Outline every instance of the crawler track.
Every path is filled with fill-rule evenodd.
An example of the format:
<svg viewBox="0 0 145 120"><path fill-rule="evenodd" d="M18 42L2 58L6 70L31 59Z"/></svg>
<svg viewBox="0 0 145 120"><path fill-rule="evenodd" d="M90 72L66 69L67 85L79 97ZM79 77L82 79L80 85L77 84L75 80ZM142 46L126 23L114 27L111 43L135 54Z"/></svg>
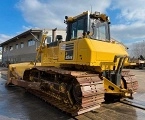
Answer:
<svg viewBox="0 0 145 120"><path fill-rule="evenodd" d="M137 91L138 87L138 82L135 77L135 75L130 74L130 71L129 70L126 70L122 71L122 79L124 79L126 83L127 87L126 85L125 88L131 90L133 93Z"/></svg>
<svg viewBox="0 0 145 120"><path fill-rule="evenodd" d="M40 88L36 89L33 89L29 88L29 92L30 92L41 98L47 102L51 104L65 112L70 114L73 116L79 115L86 112L93 110L100 107L100 105L104 100L104 90L102 80L100 79L98 74L93 74L86 71L85 72L79 71L70 71L52 67L48 68L49 67L37 67L37 69L32 72L31 70L31 77L33 77L33 80L37 81L41 80ZM124 71L122 72L122 76L126 81L127 85L126 87L134 92L136 92L138 85L133 75L130 75L129 71ZM53 80L51 78L52 76ZM39 74L40 76L37 75Z"/></svg>
<svg viewBox="0 0 145 120"><path fill-rule="evenodd" d="M58 68L52 67L35 67L37 68L30 69L25 71L24 73L23 80L15 80L12 78L11 82L16 85L23 87L29 91L31 93L51 104L65 112L70 114L73 116L79 115L95 109L100 107L100 103L104 102L104 90L103 81L98 74L91 73L87 71L76 71L66 70ZM134 76L129 74L129 71L123 71L122 74L122 79L128 84L124 87L126 88L133 91L134 92L136 91L138 86L137 82L134 78Z"/></svg>
<svg viewBox="0 0 145 120"><path fill-rule="evenodd" d="M104 92L103 81L100 79L98 74L88 73L90 72L84 71L86 72L78 71L70 71L56 68L52 67L37 67L37 68L30 71L27 71L23 74L25 75L24 79L28 78L28 73L30 73L31 79L34 82L40 82L40 86L35 88L32 86L27 88L28 90L29 91L39 97L60 109L74 116L77 115L93 110L99 107L100 107L100 105L104 100Z"/></svg>

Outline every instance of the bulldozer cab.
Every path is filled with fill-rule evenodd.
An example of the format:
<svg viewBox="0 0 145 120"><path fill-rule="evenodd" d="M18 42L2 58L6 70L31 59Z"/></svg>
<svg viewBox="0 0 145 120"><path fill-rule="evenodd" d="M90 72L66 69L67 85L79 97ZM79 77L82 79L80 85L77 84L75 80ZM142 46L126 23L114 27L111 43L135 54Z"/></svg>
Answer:
<svg viewBox="0 0 145 120"><path fill-rule="evenodd" d="M79 15L75 17L67 17L66 15L65 20L66 18L65 22L67 25L67 34L66 41L75 40L73 39L87 38L85 37L90 38L94 40L97 40L110 41L110 30L109 26L110 22L108 16L104 15L106 14L101 14L98 12L93 13L95 14L90 13L87 11L88 12L84 12L84 13Z"/></svg>

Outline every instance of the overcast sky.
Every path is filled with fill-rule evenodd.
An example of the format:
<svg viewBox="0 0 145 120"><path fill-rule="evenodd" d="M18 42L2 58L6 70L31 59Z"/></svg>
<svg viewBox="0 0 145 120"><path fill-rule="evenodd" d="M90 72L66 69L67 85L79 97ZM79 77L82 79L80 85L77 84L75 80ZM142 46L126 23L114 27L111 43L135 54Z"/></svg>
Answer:
<svg viewBox="0 0 145 120"><path fill-rule="evenodd" d="M64 30L66 26L63 22L64 20L64 16L68 15L69 16L73 16L81 13L88 10L90 11L92 5L92 10L107 14L110 18L111 22L111 36L127 45L131 43L132 43L145 40L145 8L144 6L145 0L136 0L138 1L132 0L0 0L0 43L14 36L31 28L56 28L54 27L60 28L64 28Z"/></svg>

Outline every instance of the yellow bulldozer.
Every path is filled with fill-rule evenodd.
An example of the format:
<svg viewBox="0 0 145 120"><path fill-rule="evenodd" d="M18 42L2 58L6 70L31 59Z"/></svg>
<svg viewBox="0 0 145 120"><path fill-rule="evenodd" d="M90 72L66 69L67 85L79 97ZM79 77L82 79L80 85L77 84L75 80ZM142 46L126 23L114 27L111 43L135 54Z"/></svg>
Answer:
<svg viewBox="0 0 145 120"><path fill-rule="evenodd" d="M37 52L36 61L32 63L28 63L10 64L8 72L8 78L7 85L13 84L24 88L28 91L41 98L53 105L64 111L73 115L78 115L95 109L100 107L101 103L108 100L117 98L119 99L127 97L128 98L132 98L132 94L137 91L138 84L136 80L130 75L129 71L124 71L122 70L125 63L128 59L128 54L126 48L121 44L115 41L111 41L110 32L110 24L109 17L99 12L91 13L87 11L74 17L65 16L65 22L67 26L67 31L66 40L62 41L61 36L60 39L54 40L50 44L45 44L45 40L47 39L47 35L45 32L43 35L40 46L38 47ZM38 60L40 56L41 58L40 63Z"/></svg>

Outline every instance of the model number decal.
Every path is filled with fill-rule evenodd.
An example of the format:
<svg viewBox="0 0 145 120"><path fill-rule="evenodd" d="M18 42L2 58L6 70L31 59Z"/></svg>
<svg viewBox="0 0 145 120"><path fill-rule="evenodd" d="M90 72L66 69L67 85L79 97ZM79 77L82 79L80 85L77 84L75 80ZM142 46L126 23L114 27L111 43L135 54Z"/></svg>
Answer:
<svg viewBox="0 0 145 120"><path fill-rule="evenodd" d="M74 47L74 43L68 43L70 44L65 44L65 60L73 60L73 55Z"/></svg>

